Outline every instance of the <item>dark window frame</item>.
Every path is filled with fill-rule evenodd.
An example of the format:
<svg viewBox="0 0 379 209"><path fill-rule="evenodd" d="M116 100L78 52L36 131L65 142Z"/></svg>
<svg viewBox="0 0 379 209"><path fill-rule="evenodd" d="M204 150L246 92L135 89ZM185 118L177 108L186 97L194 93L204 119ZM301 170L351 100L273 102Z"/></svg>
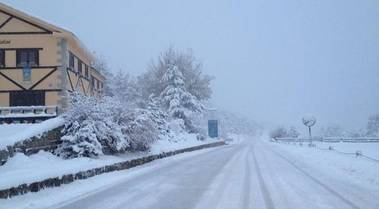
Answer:
<svg viewBox="0 0 379 209"><path fill-rule="evenodd" d="M0 49L0 68L2 68L6 67L5 58L5 53L6 53L5 49Z"/></svg>
<svg viewBox="0 0 379 209"><path fill-rule="evenodd" d="M91 79L91 85L94 90L95 88L95 79L96 81L95 77L92 76Z"/></svg>
<svg viewBox="0 0 379 209"><path fill-rule="evenodd" d="M14 91L10 92L9 98L10 106L45 106L46 104L46 91L42 90L21 90L19 91Z"/></svg>
<svg viewBox="0 0 379 209"><path fill-rule="evenodd" d="M19 67L23 67L27 66L32 67L38 67L39 65L39 49L32 48L28 48L26 49L16 49L16 66ZM27 56L26 61L27 59L27 65L23 65L21 62L22 61L21 58L22 52L27 53L26 56ZM34 59L35 57L34 64L30 64L31 62L30 58L31 52L34 52L35 54Z"/></svg>
<svg viewBox="0 0 379 209"><path fill-rule="evenodd" d="M82 67L83 63L79 58L78 60L78 70L77 70L80 76L81 75L83 74L83 65Z"/></svg>
<svg viewBox="0 0 379 209"><path fill-rule="evenodd" d="M88 65L85 64L85 77L88 78L89 78L89 69Z"/></svg>
<svg viewBox="0 0 379 209"><path fill-rule="evenodd" d="M69 67L71 70L75 70L75 55L74 54L70 52L69 55Z"/></svg>

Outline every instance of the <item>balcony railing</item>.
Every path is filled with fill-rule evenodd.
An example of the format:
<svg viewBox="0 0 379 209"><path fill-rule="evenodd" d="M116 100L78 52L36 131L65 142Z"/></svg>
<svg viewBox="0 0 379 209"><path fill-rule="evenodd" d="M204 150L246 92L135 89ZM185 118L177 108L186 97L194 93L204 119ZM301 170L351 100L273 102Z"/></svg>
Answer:
<svg viewBox="0 0 379 209"><path fill-rule="evenodd" d="M16 106L14 107L0 107L0 122L4 122L9 123L17 122L24 123L22 122L32 123L56 117L58 114L58 107L56 106Z"/></svg>

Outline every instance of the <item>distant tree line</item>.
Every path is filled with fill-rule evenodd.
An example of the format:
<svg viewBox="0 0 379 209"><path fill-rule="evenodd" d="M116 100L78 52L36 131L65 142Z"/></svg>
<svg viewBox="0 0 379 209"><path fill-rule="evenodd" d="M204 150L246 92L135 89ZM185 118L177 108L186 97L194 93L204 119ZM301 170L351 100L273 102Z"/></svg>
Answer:
<svg viewBox="0 0 379 209"><path fill-rule="evenodd" d="M375 137L379 137L379 114L374 114L370 116L369 116L367 124L365 129L361 129L357 131L351 131L344 129L337 125L330 125L325 127L321 127L318 136L321 137ZM282 138L286 137L295 138L299 137L300 135L299 131L294 127L292 127L288 129L282 126L280 126L270 131L270 137L273 138Z"/></svg>

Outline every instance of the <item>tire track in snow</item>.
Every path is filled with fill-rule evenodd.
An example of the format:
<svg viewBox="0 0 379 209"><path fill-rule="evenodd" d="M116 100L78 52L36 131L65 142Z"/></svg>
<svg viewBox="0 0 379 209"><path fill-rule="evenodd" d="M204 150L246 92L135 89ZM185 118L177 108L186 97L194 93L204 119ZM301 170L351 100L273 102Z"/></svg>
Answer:
<svg viewBox="0 0 379 209"><path fill-rule="evenodd" d="M248 209L250 208L250 204L251 188L250 180L251 174L250 158L249 158L251 151L251 149L250 148L248 152L246 155L246 165L245 169L244 184L244 192L243 205L244 209Z"/></svg>
<svg viewBox="0 0 379 209"><path fill-rule="evenodd" d="M326 190L349 206L354 209L361 209L360 207L356 205L352 202L344 197L340 194L325 184L302 169L293 162L282 155L270 149L270 151L278 156L297 170L303 174L317 184Z"/></svg>
<svg viewBox="0 0 379 209"><path fill-rule="evenodd" d="M276 201L277 204L280 204L281 207L286 208L294 208L289 206L289 202L287 198L288 192L289 191L285 189L283 185L284 182L282 181L281 174L278 174L278 169L273 168L273 163L271 162L270 164L270 158L267 158L266 153L267 152L263 150L265 149L260 149L261 162L266 162L263 166L263 170L267 170L269 174L266 174L267 178L266 179L267 182L267 179L272 182L272 188L274 187L277 194L274 198L275 199L275 197L278 198Z"/></svg>
<svg viewBox="0 0 379 209"><path fill-rule="evenodd" d="M261 173L260 167L259 167L257 159L255 154L254 147L252 150L252 154L253 156L256 169L256 171L258 178L259 182L259 186L261 190L264 201L267 209L275 209L275 207L272 199L268 190L265 182Z"/></svg>
<svg viewBox="0 0 379 209"><path fill-rule="evenodd" d="M236 186L231 182L231 178L235 175L236 169L236 165L238 169L238 163L243 162L244 157L247 156L248 148L238 145L238 147L243 147L235 151L229 161L221 168L219 174L211 181L209 186L207 190L202 196L203 196L197 204L195 209L216 208L241 208L240 204L236 205L225 205L228 203L224 201L233 200L233 194L227 192L229 186ZM241 198L239 198L238 201L241 202ZM241 179L243 178L241 174ZM242 184L240 188L242 189Z"/></svg>

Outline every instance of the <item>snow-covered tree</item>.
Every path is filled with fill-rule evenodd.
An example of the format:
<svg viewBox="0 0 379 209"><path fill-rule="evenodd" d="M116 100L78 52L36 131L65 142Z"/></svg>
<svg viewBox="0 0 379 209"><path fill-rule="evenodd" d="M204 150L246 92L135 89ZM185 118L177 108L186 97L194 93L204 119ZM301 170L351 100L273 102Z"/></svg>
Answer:
<svg viewBox="0 0 379 209"><path fill-rule="evenodd" d="M113 79L113 75L106 59L105 56L95 52L92 53L91 67L93 68L102 74L106 78L104 82L104 94L109 96L111 90L110 87L111 82Z"/></svg>
<svg viewBox="0 0 379 209"><path fill-rule="evenodd" d="M156 124L156 128L158 129L160 137L170 137L170 132L167 120L168 120L168 114L161 109L157 100L158 99L152 96L151 96L148 101L145 109L149 112L149 116L152 121Z"/></svg>
<svg viewBox="0 0 379 209"><path fill-rule="evenodd" d="M156 62L152 61L148 67L148 71L139 77L138 82L140 83L142 96L147 100L152 94L158 96L162 93L168 84L162 79L167 70L172 66L176 66L181 73L184 84L185 89L199 101L204 101L208 100L211 96L212 92L210 85L212 79L209 75L204 75L202 71L202 63L197 60L193 54L191 50L185 52L181 52L176 50L171 47L165 51L161 54Z"/></svg>
<svg viewBox="0 0 379 209"><path fill-rule="evenodd" d="M97 103L94 99L89 97L85 97L76 92L72 96L72 102L75 107L71 109L69 114L64 115L66 121L70 121L65 126L62 132L63 136L61 139L62 142L54 152L58 155L64 158L85 157L93 157L98 155L102 153L102 147L97 139L95 127L94 123L88 120L87 119L91 113L91 108L87 107L92 107Z"/></svg>
<svg viewBox="0 0 379 209"><path fill-rule="evenodd" d="M114 97L118 100L123 104L126 105L131 108L141 107L145 105L145 103L142 98L140 89L137 83L137 81L135 77L129 74L122 71L120 71L115 74L116 75L112 75L112 82L109 83L109 95Z"/></svg>
<svg viewBox="0 0 379 209"><path fill-rule="evenodd" d="M276 139L274 138L279 138L288 137L288 133L286 129L287 128L281 127L277 127L279 128L276 128L270 132L270 137Z"/></svg>
<svg viewBox="0 0 379 209"><path fill-rule="evenodd" d="M135 109L135 110L127 112L122 118L121 122L123 134L126 136L129 142L129 146L128 151L144 151L149 150L150 146L154 141L158 140L160 136L158 128L156 123L152 119L151 112L143 109Z"/></svg>
<svg viewBox="0 0 379 209"><path fill-rule="evenodd" d="M290 128L287 133L288 137L298 138L300 134L300 132L294 127L290 127Z"/></svg>
<svg viewBox="0 0 379 209"><path fill-rule="evenodd" d="M150 149L150 145L155 141L162 138L171 137L166 118L167 117L153 102L149 102L148 108L130 108L125 105L114 97L105 97L101 99L85 96L79 93L73 93L72 98L72 108L63 116L66 122L65 126L62 132L63 136L61 139L62 143L57 148L54 153L64 158L85 157L93 157L104 154L109 154L122 153L126 151L146 151Z"/></svg>
<svg viewBox="0 0 379 209"><path fill-rule="evenodd" d="M98 155L102 153L102 145L98 142L94 125L94 123L88 121L87 119L91 113L93 107L96 103L95 99L90 97L86 97L75 91L71 96L71 100L73 107L68 114L65 114L64 117L67 122L62 132L63 136L61 139L62 142L54 152L58 155L64 158L84 157L93 157Z"/></svg>
<svg viewBox="0 0 379 209"><path fill-rule="evenodd" d="M163 108L167 110L170 115L175 118L186 119L193 112L200 112L204 109L202 105L185 87L184 78L182 72L178 68L178 67L172 64L173 65L169 65L165 73L162 77L163 81L166 85L164 89L159 96L160 102Z"/></svg>
<svg viewBox="0 0 379 209"><path fill-rule="evenodd" d="M184 121L176 123L178 124L183 124L187 132L196 132L196 128L192 123L192 119L191 118L194 113L200 114L204 111L204 107L203 103L210 98L211 92L210 83L211 79L209 76L203 75L201 70L202 68L201 62L198 62L193 55L192 52L184 53L177 51L170 47L168 50L161 54L157 62L152 62L149 68L148 72L139 77L138 82L141 92L141 96L146 101L153 97L158 103L160 108L167 113L173 119L179 119Z"/></svg>
<svg viewBox="0 0 379 209"><path fill-rule="evenodd" d="M321 136L326 137L339 137L344 136L346 132L338 125L328 125L330 126L320 128L320 132Z"/></svg>
<svg viewBox="0 0 379 209"><path fill-rule="evenodd" d="M374 114L370 116L368 120L367 127L367 136L379 136L379 114Z"/></svg>

